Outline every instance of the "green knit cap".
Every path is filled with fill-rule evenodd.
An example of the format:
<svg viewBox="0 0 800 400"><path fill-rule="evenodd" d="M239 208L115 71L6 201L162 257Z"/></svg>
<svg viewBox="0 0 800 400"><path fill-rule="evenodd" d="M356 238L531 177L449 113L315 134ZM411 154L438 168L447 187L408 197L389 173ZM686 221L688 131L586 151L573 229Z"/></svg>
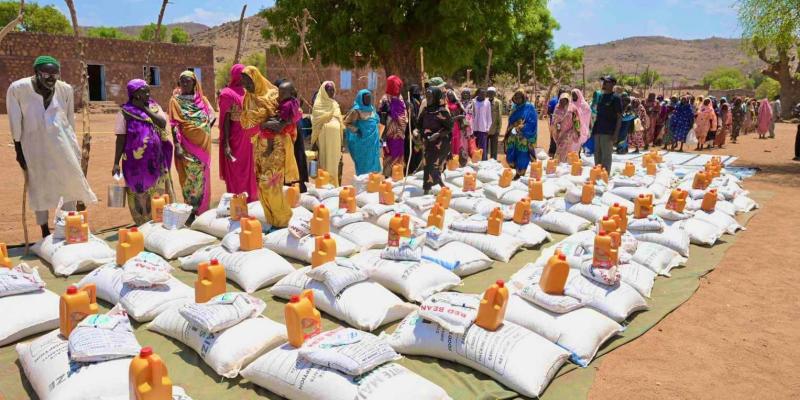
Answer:
<svg viewBox="0 0 800 400"><path fill-rule="evenodd" d="M47 55L43 55L36 58L33 64L34 68L44 64L53 64L60 68L60 64L58 60L55 58L51 56Z"/></svg>

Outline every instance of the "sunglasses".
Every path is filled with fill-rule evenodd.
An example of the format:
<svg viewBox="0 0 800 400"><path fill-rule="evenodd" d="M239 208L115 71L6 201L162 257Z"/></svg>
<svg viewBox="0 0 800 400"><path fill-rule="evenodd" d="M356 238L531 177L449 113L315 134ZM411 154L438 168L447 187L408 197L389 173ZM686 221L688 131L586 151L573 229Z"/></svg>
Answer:
<svg viewBox="0 0 800 400"><path fill-rule="evenodd" d="M60 73L56 73L52 74L44 72L38 72L37 75L42 79L48 79L52 78L58 80L60 77Z"/></svg>

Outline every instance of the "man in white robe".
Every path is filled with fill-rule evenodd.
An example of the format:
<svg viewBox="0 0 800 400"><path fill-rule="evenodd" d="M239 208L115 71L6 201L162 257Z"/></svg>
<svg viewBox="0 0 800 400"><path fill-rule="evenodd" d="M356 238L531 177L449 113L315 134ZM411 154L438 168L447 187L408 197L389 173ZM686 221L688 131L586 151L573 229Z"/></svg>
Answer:
<svg viewBox="0 0 800 400"><path fill-rule="evenodd" d="M64 201L63 210L75 210L77 201L94 204L97 200L82 172L80 165L81 154L75 132L73 89L70 85L60 80L60 64L55 58L48 56L39 56L34 63L34 76L21 79L11 83L7 93L7 110L18 163L27 175L29 187L29 202L36 215L36 222L41 228L43 238L50 234L48 226L48 210L57 207L60 200Z"/></svg>

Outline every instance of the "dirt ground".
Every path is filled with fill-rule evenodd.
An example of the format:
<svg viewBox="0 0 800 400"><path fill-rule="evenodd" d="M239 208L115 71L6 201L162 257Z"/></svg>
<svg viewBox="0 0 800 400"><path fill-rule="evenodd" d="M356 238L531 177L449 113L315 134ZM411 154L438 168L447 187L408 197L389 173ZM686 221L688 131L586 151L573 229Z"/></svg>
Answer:
<svg viewBox="0 0 800 400"><path fill-rule="evenodd" d="M692 298L641 338L599 359L590 367L597 369L596 381L590 393L590 399L642 399L793 398L800 397L800 380L795 369L800 358L800 298L796 273L800 252L797 239L800 228L800 162L792 161L796 125L778 124L776 140L759 140L753 134L740 138L740 143L712 153L738 155L737 165L757 167L761 169L756 176L746 181L745 188L755 191L768 191L773 195L752 220L715 271L702 280L700 289ZM112 130L114 115L92 115L93 136L89 180L100 202L89 206L92 230L99 230L132 223L128 210L106 208L107 187L111 182L114 145ZM6 115L0 115L0 143L6 143L0 149L4 189L0 194L0 241L12 244L22 243L21 204L23 176L16 163ZM218 148L215 143L213 151L212 189L215 200L224 192L224 183L217 177ZM27 214L30 241L38 240L40 233L30 209ZM344 176L346 184L353 174L352 163L346 155ZM549 139L542 123L539 142L543 146Z"/></svg>
<svg viewBox="0 0 800 400"><path fill-rule="evenodd" d="M800 162L792 161L796 125L778 124L776 139L759 140L754 133L740 138L739 143L712 152L740 156L736 164L761 168L758 174L744 183L750 191L770 191L774 196L764 203L715 270L704 278L697 293L688 301L642 337L604 356L597 365L596 379L589 398L594 399L790 399L800 397L800 380L797 369L800 352L800 295L797 271L800 249L798 238L800 231L800 198Z"/></svg>

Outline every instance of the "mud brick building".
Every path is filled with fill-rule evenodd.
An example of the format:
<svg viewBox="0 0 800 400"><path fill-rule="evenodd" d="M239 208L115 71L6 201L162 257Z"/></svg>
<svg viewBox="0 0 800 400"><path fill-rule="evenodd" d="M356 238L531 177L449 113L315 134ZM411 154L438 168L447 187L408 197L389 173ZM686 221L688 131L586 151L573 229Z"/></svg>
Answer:
<svg viewBox="0 0 800 400"><path fill-rule="evenodd" d="M383 69L372 69L368 67L349 69L344 69L337 66L322 66L317 62L316 67L320 80L334 82L337 90L336 98L344 114L352 107L355 96L361 89L370 89L373 93L373 100L376 105L385 92L386 75ZM304 65L299 63L297 56L285 56L285 65L279 57L267 51L266 56L267 64L266 77L272 81L282 78L287 78L292 80L301 97L310 102L313 94L319 89L320 84L311 66L307 61ZM304 111L310 113L311 109L310 105L304 104Z"/></svg>
<svg viewBox="0 0 800 400"><path fill-rule="evenodd" d="M149 66L144 63L150 42L82 37L85 43L85 58L87 65L90 102L110 102L121 104L127 101L126 84L132 78L144 78L146 69L152 70L151 84L153 97L165 108L181 72L191 68L200 78L206 96L215 103L213 47L163 43L153 44ZM75 102L77 108L83 107L80 92L80 65L77 41L72 36L14 32L7 35L0 45L0 113L6 113L5 95L8 87L13 81L33 74L32 63L38 55L50 55L57 58L61 64L62 80L72 85L76 91Z"/></svg>

